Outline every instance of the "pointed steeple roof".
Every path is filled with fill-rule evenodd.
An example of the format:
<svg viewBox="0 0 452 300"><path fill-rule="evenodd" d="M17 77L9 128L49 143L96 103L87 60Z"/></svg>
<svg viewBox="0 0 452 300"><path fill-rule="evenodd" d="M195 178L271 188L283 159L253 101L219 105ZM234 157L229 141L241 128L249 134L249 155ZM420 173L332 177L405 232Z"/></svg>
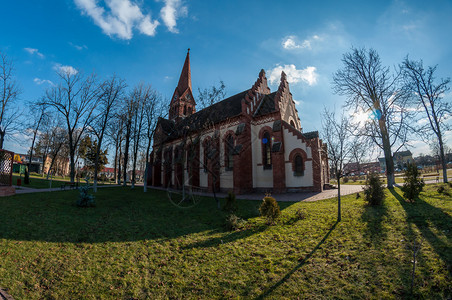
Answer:
<svg viewBox="0 0 452 300"><path fill-rule="evenodd" d="M187 53L186 57L182 71L180 77L177 87L177 92L178 90L179 95L181 95L188 89L192 90L191 77L190 60L189 53L190 49L189 47Z"/></svg>

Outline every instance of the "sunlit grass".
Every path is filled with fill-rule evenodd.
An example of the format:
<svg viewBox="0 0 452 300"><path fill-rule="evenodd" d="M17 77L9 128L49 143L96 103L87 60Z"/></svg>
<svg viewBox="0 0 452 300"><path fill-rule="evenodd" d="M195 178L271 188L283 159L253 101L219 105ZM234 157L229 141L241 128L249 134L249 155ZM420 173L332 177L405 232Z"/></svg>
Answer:
<svg viewBox="0 0 452 300"><path fill-rule="evenodd" d="M386 191L387 198L381 207L369 207L354 195L344 197L342 222L336 224L337 200L332 199L315 202L281 203L282 216L275 226L268 227L258 215L259 201L239 201L238 215L248 221L243 231L229 232L224 230L224 213L216 209L215 200L203 197L198 205L188 209L179 208L170 203L165 192L154 191L144 194L141 189L114 188L98 190L95 208L79 208L74 205L78 192L73 191L19 195L0 199L3 220L0 224L0 287L9 289L9 293L18 299L57 298L62 299L97 298L119 299L144 298L208 299L215 298L320 298L451 298L451 266L452 212L451 197L437 192L435 185L429 185L416 203L405 203L400 190ZM412 248L415 241L421 245L415 277L414 295L410 295ZM297 220L295 216L300 209L305 218ZM446 186L446 193L452 193L452 189Z"/></svg>

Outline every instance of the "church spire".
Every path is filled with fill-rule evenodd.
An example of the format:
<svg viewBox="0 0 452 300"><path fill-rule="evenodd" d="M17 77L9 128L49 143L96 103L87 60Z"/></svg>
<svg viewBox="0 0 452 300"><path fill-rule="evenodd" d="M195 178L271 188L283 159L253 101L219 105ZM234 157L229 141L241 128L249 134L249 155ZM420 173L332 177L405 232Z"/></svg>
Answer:
<svg viewBox="0 0 452 300"><path fill-rule="evenodd" d="M170 104L169 117L170 120L177 120L185 117L190 115L196 111L196 104L193 98L192 90L191 77L190 59L189 54L190 49L188 48L186 57L179 80L177 87L176 87Z"/></svg>
<svg viewBox="0 0 452 300"><path fill-rule="evenodd" d="M180 95L181 95L188 89L192 90L191 79L190 59L189 54L190 48L188 48L187 54L180 77L178 84L177 89Z"/></svg>

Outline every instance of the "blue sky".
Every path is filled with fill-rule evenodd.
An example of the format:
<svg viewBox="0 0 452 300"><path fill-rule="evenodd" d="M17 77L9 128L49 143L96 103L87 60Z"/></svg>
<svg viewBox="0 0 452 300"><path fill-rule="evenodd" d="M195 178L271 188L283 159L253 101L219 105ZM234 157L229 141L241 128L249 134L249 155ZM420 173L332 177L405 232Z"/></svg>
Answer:
<svg viewBox="0 0 452 300"><path fill-rule="evenodd" d="M280 70L286 70L293 96L296 101L304 131L321 130L320 116L323 106L340 108L345 99L333 94L331 87L332 74L341 67L341 56L353 46L374 48L378 51L385 65L396 66L407 54L414 59L423 59L426 65L438 65L438 77L450 77L452 62L452 1L231 1L133 0L62 0L34 1L16 0L3 2L0 14L0 49L15 61L16 78L22 89L20 102L38 99L51 84L57 81L55 70L62 67L78 69L85 73L93 72L104 78L115 73L132 86L141 81L150 84L169 100L174 91L188 47L190 51L192 76L195 98L198 88L208 87L223 80L227 88L227 96L251 88L261 69L265 69L273 92L278 86ZM5 148L24 153L30 145L9 141ZM420 142L413 142L415 154L429 152L429 147ZM448 144L452 146L452 135L448 133Z"/></svg>

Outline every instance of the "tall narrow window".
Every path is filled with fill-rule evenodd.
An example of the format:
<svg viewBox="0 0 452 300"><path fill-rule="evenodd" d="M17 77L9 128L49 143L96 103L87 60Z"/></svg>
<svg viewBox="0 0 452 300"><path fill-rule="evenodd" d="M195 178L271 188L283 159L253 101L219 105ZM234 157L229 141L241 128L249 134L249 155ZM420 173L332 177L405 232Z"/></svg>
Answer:
<svg viewBox="0 0 452 300"><path fill-rule="evenodd" d="M302 155L296 154L294 160L294 175L297 176L303 176L304 174L304 169L303 160L301 156Z"/></svg>
<svg viewBox="0 0 452 300"><path fill-rule="evenodd" d="M204 143L204 147L203 164L204 172L208 172L208 165L209 153L211 149L210 148L210 140L206 140Z"/></svg>
<svg viewBox="0 0 452 300"><path fill-rule="evenodd" d="M226 138L225 145L225 166L226 170L231 171L233 168L233 161L234 143L234 139L232 135L230 135Z"/></svg>
<svg viewBox="0 0 452 300"><path fill-rule="evenodd" d="M268 132L264 132L264 134L262 140L263 163L264 169L270 169L272 168L271 155L271 138L269 133Z"/></svg>
<svg viewBox="0 0 452 300"><path fill-rule="evenodd" d="M186 105L184 105L183 113L185 116L187 112L187 108Z"/></svg>

